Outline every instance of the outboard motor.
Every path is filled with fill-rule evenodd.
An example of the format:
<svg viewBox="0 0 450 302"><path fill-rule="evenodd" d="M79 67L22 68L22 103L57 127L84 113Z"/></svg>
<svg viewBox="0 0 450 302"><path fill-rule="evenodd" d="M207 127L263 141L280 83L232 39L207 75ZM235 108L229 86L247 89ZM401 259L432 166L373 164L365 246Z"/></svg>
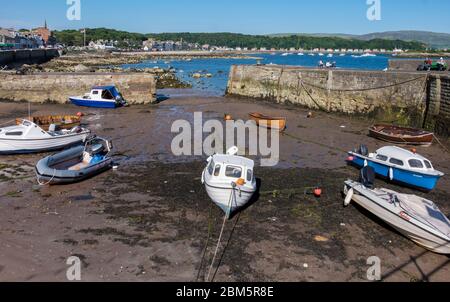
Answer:
<svg viewBox="0 0 450 302"><path fill-rule="evenodd" d="M359 182L367 188L372 189L374 188L375 180L375 171L373 167L367 166L363 168L360 173L360 178Z"/></svg>
<svg viewBox="0 0 450 302"><path fill-rule="evenodd" d="M358 152L360 155L368 157L367 156L369 155L369 151L367 146L365 145L360 145Z"/></svg>

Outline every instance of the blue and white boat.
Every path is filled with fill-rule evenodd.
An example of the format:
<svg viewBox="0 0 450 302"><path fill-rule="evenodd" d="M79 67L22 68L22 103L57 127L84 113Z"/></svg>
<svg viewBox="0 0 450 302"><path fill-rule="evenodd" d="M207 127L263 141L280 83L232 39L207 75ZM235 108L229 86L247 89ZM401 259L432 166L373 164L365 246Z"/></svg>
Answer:
<svg viewBox="0 0 450 302"><path fill-rule="evenodd" d="M92 88L91 92L86 94L83 96L71 97L69 98L72 103L79 106L101 108L115 108L123 106L127 104L120 93L115 86L111 85L112 86L96 86Z"/></svg>
<svg viewBox="0 0 450 302"><path fill-rule="evenodd" d="M401 183L419 189L429 191L433 190L436 186L439 179L445 175L434 169L430 161L424 157L410 151L398 147L392 146L384 147L378 150L374 153L369 153L366 146L361 146L359 151L349 152L348 162L359 167L369 166L374 168L375 172L379 177L386 178L392 181Z"/></svg>

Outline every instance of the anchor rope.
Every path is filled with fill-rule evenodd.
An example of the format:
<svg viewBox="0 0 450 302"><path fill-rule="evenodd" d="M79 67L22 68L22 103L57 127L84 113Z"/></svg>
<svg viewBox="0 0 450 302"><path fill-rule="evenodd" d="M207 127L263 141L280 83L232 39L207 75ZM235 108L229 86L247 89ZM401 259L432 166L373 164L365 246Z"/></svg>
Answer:
<svg viewBox="0 0 450 302"><path fill-rule="evenodd" d="M219 237L214 254L208 273L206 280L206 282L209 282L210 277L212 269L214 265L215 261L217 257L218 250L219 250L227 220L229 216L229 214L231 210L232 201L235 194L235 189L233 186L231 194L230 195L228 206L229 206L229 210L225 213L223 222L221 230Z"/></svg>

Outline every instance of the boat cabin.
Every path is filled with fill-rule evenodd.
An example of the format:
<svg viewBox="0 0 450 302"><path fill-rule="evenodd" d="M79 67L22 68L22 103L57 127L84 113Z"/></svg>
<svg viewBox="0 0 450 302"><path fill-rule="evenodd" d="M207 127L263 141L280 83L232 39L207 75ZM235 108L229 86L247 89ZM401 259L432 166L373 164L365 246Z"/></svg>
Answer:
<svg viewBox="0 0 450 302"><path fill-rule="evenodd" d="M407 150L398 147L391 146L387 147L384 147L376 151L376 153L368 157L370 157L386 164L392 166L409 170L414 170L418 171L427 172L434 171L434 168L429 160L417 154Z"/></svg>
<svg viewBox="0 0 450 302"><path fill-rule="evenodd" d="M120 98L121 98L120 94L115 86L111 85L112 86L96 86L92 88L90 93L85 95L83 99L100 100L105 100L114 101Z"/></svg>
<svg viewBox="0 0 450 302"><path fill-rule="evenodd" d="M41 128L35 124L27 120L22 120L20 124L4 128L0 128L0 137L3 137L5 139L30 139L37 138L50 137L50 135Z"/></svg>
<svg viewBox="0 0 450 302"><path fill-rule="evenodd" d="M251 160L243 157L226 155L213 155L209 160L209 164L207 168L207 173L211 176L211 180L222 182L236 181L239 179L244 179L246 183L251 183L255 180L254 173L254 162Z"/></svg>

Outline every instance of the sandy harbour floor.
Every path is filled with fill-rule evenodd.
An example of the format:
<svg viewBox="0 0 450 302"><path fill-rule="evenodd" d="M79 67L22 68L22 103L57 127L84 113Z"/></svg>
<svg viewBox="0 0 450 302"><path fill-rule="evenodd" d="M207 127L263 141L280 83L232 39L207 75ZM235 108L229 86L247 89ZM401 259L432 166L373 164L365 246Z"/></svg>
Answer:
<svg viewBox="0 0 450 302"><path fill-rule="evenodd" d="M306 119L307 111L299 108L231 98L202 96L178 90L162 91L170 98L157 105L131 107L114 110L82 109L69 105L31 105L34 115L85 112L85 124L97 135L113 139L114 157L120 167L81 183L66 186L38 187L33 167L42 155L0 156L0 281L66 281L66 259L74 254L82 260L82 281L189 281L204 280L221 227L223 214L208 198L200 180L206 157L176 158L171 154L172 122L179 119L192 120L194 112L201 111L205 120L221 119L226 112L236 118L247 119L247 113L257 111L288 118L288 133L280 137L281 159L278 167L257 167L256 175L261 185L258 200L227 223L219 256L220 266L215 275L215 281L367 281L367 259L374 255L381 259L383 280L388 281L450 281L450 258L428 252L397 233L370 214L354 205L344 208L341 192L344 180L358 178L358 170L345 164L346 150L351 150L364 143L373 151L384 144L367 136L367 128L371 121L317 112L312 119ZM445 176L432 193L426 194L395 186L378 179L376 185L425 196L436 202L444 213L450 214L450 178ZM450 157L438 145L418 149L419 153L431 159L437 169L450 174ZM0 124L27 115L27 103L0 103ZM310 187L321 186L325 192L320 200L304 192ZM204 262L200 265L209 230L211 235Z"/></svg>

